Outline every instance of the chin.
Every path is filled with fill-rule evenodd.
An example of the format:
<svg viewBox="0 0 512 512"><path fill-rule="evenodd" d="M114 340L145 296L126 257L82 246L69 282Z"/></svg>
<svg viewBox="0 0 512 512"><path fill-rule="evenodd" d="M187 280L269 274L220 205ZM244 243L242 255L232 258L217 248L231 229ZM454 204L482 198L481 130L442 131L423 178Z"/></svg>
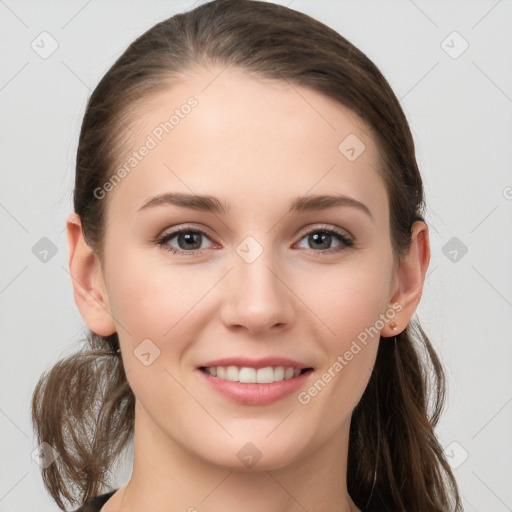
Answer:
<svg viewBox="0 0 512 512"><path fill-rule="evenodd" d="M216 451L209 453L206 457L204 451L201 455L204 461L226 470L237 472L253 472L277 470L291 465L295 463L300 459L302 451L299 445L298 440L288 437L286 442L275 434L271 434L276 436L273 441L263 438L259 440L253 438L253 441L230 440L229 445L224 448L218 445Z"/></svg>

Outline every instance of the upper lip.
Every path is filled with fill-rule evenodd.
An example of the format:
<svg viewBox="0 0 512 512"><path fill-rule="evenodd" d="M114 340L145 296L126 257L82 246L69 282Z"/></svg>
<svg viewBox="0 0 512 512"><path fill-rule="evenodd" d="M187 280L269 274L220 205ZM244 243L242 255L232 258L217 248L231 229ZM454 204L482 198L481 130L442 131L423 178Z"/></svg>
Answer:
<svg viewBox="0 0 512 512"><path fill-rule="evenodd" d="M246 367L258 369L268 367L273 367L282 366L286 368L305 369L313 367L291 359L280 357L266 357L258 359L250 359L243 357L231 357L227 358L217 359L205 363L199 366L199 368L212 367L225 367L229 366Z"/></svg>

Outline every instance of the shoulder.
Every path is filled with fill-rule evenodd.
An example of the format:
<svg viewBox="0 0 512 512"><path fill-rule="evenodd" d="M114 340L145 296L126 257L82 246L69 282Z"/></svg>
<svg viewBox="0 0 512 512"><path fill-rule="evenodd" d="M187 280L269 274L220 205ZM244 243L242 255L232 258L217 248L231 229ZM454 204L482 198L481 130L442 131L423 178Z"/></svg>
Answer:
<svg viewBox="0 0 512 512"><path fill-rule="evenodd" d="M101 508L107 501L118 489L113 490L108 492L97 496L92 498L86 502L79 508L73 512L99 512Z"/></svg>

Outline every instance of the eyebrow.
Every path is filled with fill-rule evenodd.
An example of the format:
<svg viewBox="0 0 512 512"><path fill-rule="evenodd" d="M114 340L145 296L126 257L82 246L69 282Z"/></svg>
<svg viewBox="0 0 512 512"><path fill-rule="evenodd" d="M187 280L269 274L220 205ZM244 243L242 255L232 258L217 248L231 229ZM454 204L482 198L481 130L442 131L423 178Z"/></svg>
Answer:
<svg viewBox="0 0 512 512"><path fill-rule="evenodd" d="M166 204L206 212L227 214L228 210L227 203L223 204L218 198L208 195L202 195L179 193L162 193L151 198L142 205L137 211ZM355 199L341 194L335 195L316 195L299 197L292 201L289 211L301 211L320 210L335 207L351 207L356 208L363 212L373 220L373 217L369 209L366 205Z"/></svg>

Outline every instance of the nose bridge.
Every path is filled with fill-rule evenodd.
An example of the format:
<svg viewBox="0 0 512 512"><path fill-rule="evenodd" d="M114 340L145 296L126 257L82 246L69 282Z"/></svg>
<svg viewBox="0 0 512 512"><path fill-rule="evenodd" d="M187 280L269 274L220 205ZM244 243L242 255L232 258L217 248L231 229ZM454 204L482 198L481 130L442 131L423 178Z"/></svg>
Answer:
<svg viewBox="0 0 512 512"><path fill-rule="evenodd" d="M243 325L252 331L269 328L277 324L285 325L291 322L293 314L293 306L289 289L285 286L283 277L278 270L281 266L277 256L272 249L268 237L264 243L268 245L266 247L252 236L247 236L235 249L233 264L233 270L230 274L231 286L229 286L230 296L226 298L224 313L224 322L233 325Z"/></svg>

